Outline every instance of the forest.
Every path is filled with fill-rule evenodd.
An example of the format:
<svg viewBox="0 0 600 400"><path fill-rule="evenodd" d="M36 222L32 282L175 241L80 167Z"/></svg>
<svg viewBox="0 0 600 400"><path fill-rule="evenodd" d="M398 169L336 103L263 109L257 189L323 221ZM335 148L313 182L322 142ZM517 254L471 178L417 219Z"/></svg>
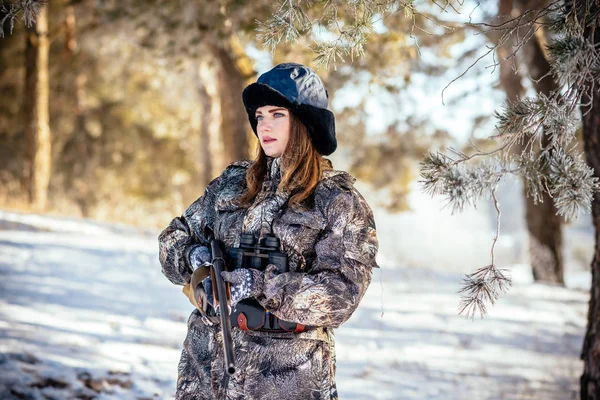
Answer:
<svg viewBox="0 0 600 400"><path fill-rule="evenodd" d="M352 331L366 328L358 322L340 330L340 377L348 398L373 398L600 399L600 28L600 5L597 0L501 0L485 2L461 0L183 1L0 0L0 270L3 276L1 352L6 369L18 368L26 351L15 351L12 340L29 320L19 317L29 301L52 302L53 288L17 296L27 271L46 271L36 257L56 251L56 264L71 263L66 241L85 234L103 241L122 267L131 256L136 270L159 269L154 237L203 193L208 184L235 160L255 159L260 146L248 121L240 93L257 77L279 63L294 62L312 66L327 87L330 109L334 112L338 151L328 157L335 169L348 171L375 211L383 276L390 269L393 305L412 293L399 280L422 284L422 271L430 270L458 311L452 309L445 318L469 318L471 328L492 319L506 297L514 295L521 313L535 312L535 304L527 305L527 294L541 293L540 302L555 296L567 299L560 315L577 315L556 328L555 348L570 352L569 376L525 379L523 392L508 394L511 383L491 374L500 389L485 391L490 383L472 386L454 397L428 364L422 388L412 391L403 386L374 392L349 389L353 375L375 387L382 382L360 368L351 363ZM147 393L106 392L118 398L172 398L177 362L161 360L173 376L160 380L147 371L127 378L157 386ZM43 390L52 383L31 385L21 376L0 379L0 394L17 398L58 398ZM106 378L99 389L71 370L75 384L66 378L63 387L78 388L81 398L92 398L112 385ZM151 318L171 320L174 335L182 335L184 297L173 293L180 303ZM385 337L397 335L403 328L383 319L384 327L373 342L384 361ZM362 313L377 316L380 281L374 278ZM112 255L96 256L97 248L83 246L91 272L109 262ZM19 235L30 231L50 238L47 246ZM58 269L54 278L73 288L69 272ZM179 352L183 336L159 345ZM119 247L119 237L137 249L134 256ZM100 295L88 307L98 311L108 299ZM519 332L531 334L533 322L517 323ZM399 380L419 373L399 367ZM435 393L425 391L428 381L437 381ZM148 322L143 309L136 309L135 318ZM435 305L428 302L422 309L431 317ZM508 337L518 347L527 347L527 341ZM164 282L154 290L166 293L170 287ZM423 333L432 327L426 323L417 328ZM72 299L61 305L72 308Z"/></svg>

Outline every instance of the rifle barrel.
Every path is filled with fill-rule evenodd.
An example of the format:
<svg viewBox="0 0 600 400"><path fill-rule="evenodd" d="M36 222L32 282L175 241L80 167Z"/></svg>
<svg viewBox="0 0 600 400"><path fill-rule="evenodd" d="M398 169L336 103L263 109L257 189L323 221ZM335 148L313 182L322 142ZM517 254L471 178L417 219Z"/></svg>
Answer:
<svg viewBox="0 0 600 400"><path fill-rule="evenodd" d="M225 270L225 265L221 243L222 242L214 238L211 243L212 256L213 260L212 262L217 289L220 307L220 315L223 338L225 359L227 367L227 371L229 375L233 375L236 371L232 336L231 329L229 306L227 296L226 285L221 276L221 272Z"/></svg>

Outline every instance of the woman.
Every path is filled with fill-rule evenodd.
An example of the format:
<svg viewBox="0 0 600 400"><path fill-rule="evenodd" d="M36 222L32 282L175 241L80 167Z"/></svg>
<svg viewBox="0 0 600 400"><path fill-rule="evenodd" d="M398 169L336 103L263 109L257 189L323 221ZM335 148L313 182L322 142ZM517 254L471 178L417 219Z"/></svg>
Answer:
<svg viewBox="0 0 600 400"><path fill-rule="evenodd" d="M284 63L261 75L257 81L246 88L242 96L252 128L260 142L257 159L232 162L218 178L210 182L204 193L179 217L175 218L159 236L160 258L163 273L173 284L184 285L184 292L197 307L188 319L188 331L178 368L176 399L337 399L335 376L335 347L333 330L346 321L357 307L371 281L372 268L378 268L375 258L378 250L378 243L372 211L361 195L353 186L355 179L346 172L333 169L330 161L323 158L336 150L334 115L327 109L328 93L314 70L300 64ZM208 247L213 238L222 240L227 248L239 246L242 232L263 236L270 234L280 239L280 250L288 255L288 273L270 263L265 270L243 268L221 275L231 284L232 306L244 299L253 298L277 318L298 324L299 332L277 332L244 330L238 327L232 327L237 373L230 377L225 371L220 326L211 305L205 304L210 295L197 298L190 294L190 281L196 279L194 269L212 259ZM207 293L211 287L210 277L201 281Z"/></svg>

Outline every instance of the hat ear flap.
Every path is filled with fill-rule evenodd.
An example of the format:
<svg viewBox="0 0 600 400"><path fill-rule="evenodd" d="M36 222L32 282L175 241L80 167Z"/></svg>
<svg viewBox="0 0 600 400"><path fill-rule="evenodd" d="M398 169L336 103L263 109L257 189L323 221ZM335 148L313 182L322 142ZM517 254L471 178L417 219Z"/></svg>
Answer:
<svg viewBox="0 0 600 400"><path fill-rule="evenodd" d="M324 156L332 154L337 149L337 141L335 135L335 118L333 113L329 110L301 104L303 105L296 105L293 111L295 112L308 129L313 145L318 152Z"/></svg>
<svg viewBox="0 0 600 400"><path fill-rule="evenodd" d="M251 113L249 113L249 121L252 129L256 136L258 137L257 130L257 120L255 117L251 116ZM252 113L253 115L253 112Z"/></svg>

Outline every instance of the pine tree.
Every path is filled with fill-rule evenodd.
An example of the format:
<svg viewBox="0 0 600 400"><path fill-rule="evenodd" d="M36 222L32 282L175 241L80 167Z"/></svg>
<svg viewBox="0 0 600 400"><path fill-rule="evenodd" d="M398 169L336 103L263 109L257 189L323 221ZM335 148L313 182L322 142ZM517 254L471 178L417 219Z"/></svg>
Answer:
<svg viewBox="0 0 600 400"><path fill-rule="evenodd" d="M32 0L0 1L0 38L4 37L4 24L8 24L11 35L16 19L21 16L27 28L25 67L25 93L23 105L23 118L26 122L24 133L26 143L25 162L23 170L22 185L27 194L28 201L34 209L41 211L46 210L51 166L51 145L48 104L49 100L48 65L49 43L47 9L46 5L47 1Z"/></svg>
<svg viewBox="0 0 600 400"><path fill-rule="evenodd" d="M549 26L555 33L554 42L548 46L551 62L551 73L562 86L548 95L539 92L537 96L507 102L503 111L494 113L497 119L496 134L492 137L503 144L492 152L476 152L470 156L454 151L455 158L440 154L431 153L423 160L421 174L425 190L434 195L445 195L454 210L461 210L466 205L474 204L484 193L492 197L498 210L498 226L500 213L495 197L498 182L507 175L518 175L525 179L527 194L539 203L544 192L554 199L558 212L567 220L577 218L580 211L590 212L593 194L600 189L599 178L595 177L593 168L586 164L583 154L574 151L573 141L581 118L577 113L581 98L586 94L591 95L598 80L600 57L599 48L583 38L583 31L578 31L574 25L578 23L572 15L569 6L561 2L555 2L537 13L536 18L526 24L527 33L520 39L520 47L534 35L533 22L545 15L550 18ZM466 310L471 317L478 310L482 316L486 314L485 303L494 301L510 281L495 265L492 246L492 262L487 266L466 277L461 312ZM524 29L520 18L503 23L504 35L509 36L513 30ZM508 150L515 145L522 145L522 152L512 155ZM589 104L582 104L581 110L584 115L593 111ZM466 162L476 157L485 157L483 162L476 164ZM480 24L488 29L499 29L496 25ZM539 152L533 150L537 144Z"/></svg>
<svg viewBox="0 0 600 400"><path fill-rule="evenodd" d="M488 47L490 53L514 36L518 37L513 52L499 62L509 62L535 34L537 27L546 25L554 34L546 49L550 57L550 73L560 87L545 93L541 90L536 96L510 100L493 116L497 119L496 133L490 137L500 144L492 151L482 151L472 142L473 153L469 155L451 148L452 156L437 152L429 152L421 163L421 182L426 192L445 197L453 212L474 204L485 195L492 200L497 211L497 229L492 244L490 263L465 277L459 314L464 312L472 318L478 311L482 318L487 312L486 305L494 303L511 284L510 278L494 261L494 247L500 232L500 206L496 194L499 182L509 176L520 177L525 183L526 194L537 204L547 195L554 201L558 214L568 220L577 219L581 211L592 212L596 233L596 249L592 267L592 288L587 331L581 357L586 362L581 380L581 399L600 399L600 125L600 89L600 5L597 0L554 1L540 9L526 11L518 17L498 24L468 23L484 32L500 35L496 45ZM334 3L314 22L309 17L310 2L284 2L272 18L261 25L259 37L272 50L283 40L294 41L301 35L312 31L314 25L328 27L329 33L337 32L337 39L317 42L313 47L316 63L326 66L333 64L334 69L350 55L350 61L364 55L368 37L373 34L373 21L399 11L412 18L419 14L413 1L388 1L348 0ZM575 135L583 120L585 155L576 150ZM445 12L455 7L451 0L442 5L432 2ZM514 145L519 151L510 151Z"/></svg>
<svg viewBox="0 0 600 400"><path fill-rule="evenodd" d="M592 91L594 82L598 80L599 49L584 38L581 26L571 11L570 2L554 1L542 9L526 11L520 16L496 25L485 23L466 23L482 32L499 35L496 45L488 47L490 53L516 35L518 39L516 49L499 63L508 62L534 37L537 25L547 26L554 34L555 40L548 48L551 58L551 74L561 86L548 94L540 93L536 96L507 102L502 112L495 112L497 133L490 138L500 143L500 147L485 153L472 144L475 153L469 155L451 148L453 157L437 152L428 154L422 162L421 175L425 191L433 195L445 195L453 212L474 204L486 194L499 207L494 195L500 179L508 175L522 176L526 183L527 195L539 203L546 192L556 203L558 214L569 220L577 217L580 211L590 212L593 193L600 189L600 184L581 154L573 151L573 142L581 119L577 112L577 107L583 94ZM337 64L364 56L366 43L371 35L375 35L373 25L378 20L400 12L414 21L419 17L437 21L440 26L444 24L433 15L418 11L414 1L387 1L349 0L341 2L329 2L324 9L319 7L320 17L312 20L311 2L283 2L271 19L259 23L257 38L273 51L283 42L294 41L316 29L323 29L338 35L331 40L323 41L316 40L312 48L315 54L314 62L320 66L337 68ZM464 292L468 293L461 309L472 317L476 311L485 316L485 299L494 300L511 281L494 264L492 244L492 263L468 276ZM435 3L444 12L456 9L453 1L447 1L442 5ZM593 9L595 0L586 0L580 7ZM522 146L522 150L514 155L509 151L516 145ZM597 24L592 11L586 19ZM480 163L466 163L474 158L483 159Z"/></svg>

